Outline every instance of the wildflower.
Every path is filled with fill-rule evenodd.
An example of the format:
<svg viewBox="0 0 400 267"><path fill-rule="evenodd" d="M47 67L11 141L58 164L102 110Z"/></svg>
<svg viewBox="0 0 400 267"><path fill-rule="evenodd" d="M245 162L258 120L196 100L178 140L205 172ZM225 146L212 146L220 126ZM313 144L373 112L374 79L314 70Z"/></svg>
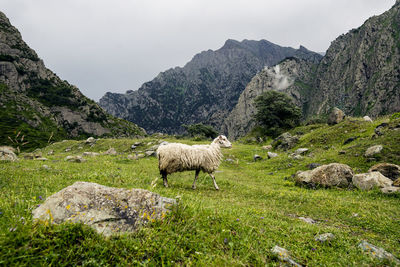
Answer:
<svg viewBox="0 0 400 267"><path fill-rule="evenodd" d="M40 204L38 204L37 207L40 207Z"/></svg>
<svg viewBox="0 0 400 267"><path fill-rule="evenodd" d="M264 217L261 217L261 219L264 219Z"/></svg>
<svg viewBox="0 0 400 267"><path fill-rule="evenodd" d="M227 244L228 243L228 239L226 238L224 238L224 243Z"/></svg>
<svg viewBox="0 0 400 267"><path fill-rule="evenodd" d="M41 200L43 200L42 196L40 195L38 198Z"/></svg>
<svg viewBox="0 0 400 267"><path fill-rule="evenodd" d="M237 218L236 221L239 221L241 219Z"/></svg>
<svg viewBox="0 0 400 267"><path fill-rule="evenodd" d="M315 251L316 249L317 248L312 248L312 251Z"/></svg>

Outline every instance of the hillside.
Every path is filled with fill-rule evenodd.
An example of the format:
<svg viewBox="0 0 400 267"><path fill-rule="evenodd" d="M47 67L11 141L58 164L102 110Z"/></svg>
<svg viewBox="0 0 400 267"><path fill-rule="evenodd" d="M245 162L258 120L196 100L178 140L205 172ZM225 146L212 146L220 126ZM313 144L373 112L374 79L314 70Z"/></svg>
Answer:
<svg viewBox="0 0 400 267"><path fill-rule="evenodd" d="M139 125L149 132L179 133L183 132L182 124L192 124L202 122L213 125L216 129L221 129L222 122L237 103L240 95L253 76L265 66L271 66L276 64L287 57L295 56L317 62L322 58L319 54L309 51L303 47L296 49L288 47L282 47L265 40L257 41L245 40L241 42L233 40L227 40L223 47L215 51L209 50L196 55L183 68L177 67L161 73L153 80L146 83L136 91L130 91L125 94L108 93L100 99L99 104L106 110L116 116L133 122Z"/></svg>
<svg viewBox="0 0 400 267"><path fill-rule="evenodd" d="M280 260L270 250L277 245L287 249L295 261L304 266L396 266L394 262L378 259L359 248L360 241L365 241L380 247L400 258L398 220L400 216L399 193L388 195L382 193L377 189L369 191L339 188L323 189L310 189L296 186L290 176L300 170L308 170L311 163L325 164L337 162L349 165L355 173L365 172L373 165L383 162L400 164L400 124L399 113L391 117L383 117L371 123L357 118L349 118L333 127L323 124L303 126L292 130L291 134L299 136L299 143L288 151L275 150L267 151L261 147L271 142L261 144L234 142L232 149L223 149L224 159L215 176L221 191L214 190L211 178L201 172L195 191L191 189L195 172L175 173L169 177L169 188L164 188L159 177L157 159L153 157L146 157L135 160L130 155L139 154L162 141L179 142L190 144L208 143L189 140L179 140L166 136L141 139L100 139L92 146L82 141L68 141L56 143L35 152L35 155L47 157L47 161L31 160L28 153L19 154L20 160L15 162L0 162L0 194L5 197L0 198L0 264L5 266L40 265L151 265L266 266L280 266ZM179 206L163 220L151 223L134 234L105 238L88 227L68 223L60 226L47 226L33 223L31 212L47 198L76 181L86 181L119 188L144 188L168 197L179 199ZM67 156L82 155L85 151L103 153L96 156L84 156L85 162L79 163L65 161ZM369 146L381 144L384 149L372 159L363 155ZM315 241L315 236L330 232L336 237L328 242ZM288 157L299 148L309 148L308 153L299 158ZM117 155L102 154L111 147L115 148ZM269 160L267 156L267 152L276 152L278 156ZM380 135L376 135L375 130L380 125ZM262 159L254 161L255 154L259 155ZM135 143L141 143L134 149L130 146Z"/></svg>
<svg viewBox="0 0 400 267"><path fill-rule="evenodd" d="M1 144L7 144L16 146L28 142L23 148L34 148L42 146L51 141L72 138L81 138L89 136L126 136L143 135L144 131L132 123L110 116L93 101L87 98L74 86L62 80L45 66L43 62L38 56L23 40L18 30L12 26L6 16L0 11L0 136Z"/></svg>
<svg viewBox="0 0 400 267"><path fill-rule="evenodd" d="M337 106L348 114L358 116L365 115L376 116L400 111L400 2L398 1L391 9L381 15L372 17L365 22L361 27L352 30L333 41L319 65L316 72L310 104L305 113L309 116L315 114L324 114L332 107Z"/></svg>

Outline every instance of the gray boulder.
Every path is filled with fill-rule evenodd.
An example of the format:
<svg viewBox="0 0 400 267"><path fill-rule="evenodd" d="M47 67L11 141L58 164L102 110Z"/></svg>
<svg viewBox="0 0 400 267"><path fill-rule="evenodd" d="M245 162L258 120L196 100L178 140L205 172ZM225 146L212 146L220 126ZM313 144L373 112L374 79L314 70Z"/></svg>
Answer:
<svg viewBox="0 0 400 267"><path fill-rule="evenodd" d="M19 159L15 153L15 149L11 147L7 146L1 146L0 149L0 160L3 161L15 161Z"/></svg>
<svg viewBox="0 0 400 267"><path fill-rule="evenodd" d="M363 119L364 121L369 122L373 122L372 119L368 116L364 116Z"/></svg>
<svg viewBox="0 0 400 267"><path fill-rule="evenodd" d="M362 190L370 190L377 187L380 188L388 187L392 186L393 181L383 175L379 172L370 172L368 173L358 174L353 176L352 181L354 185L358 188Z"/></svg>
<svg viewBox="0 0 400 267"><path fill-rule="evenodd" d="M254 162L259 161L263 159L260 155L256 154L253 156L253 160L256 161Z"/></svg>
<svg viewBox="0 0 400 267"><path fill-rule="evenodd" d="M77 182L72 185L65 188L46 199L46 201L32 212L34 221L35 220L60 224L64 222L73 222L86 224L93 228L99 233L108 236L115 234L135 231L139 227L156 220L162 219L176 202L174 199L166 198L152 192L141 189L127 189L108 187L94 183L82 182Z"/></svg>
<svg viewBox="0 0 400 267"><path fill-rule="evenodd" d="M299 139L297 136L292 136L290 133L286 132L277 137L272 143L272 146L277 149L288 150L292 148L298 143Z"/></svg>
<svg viewBox="0 0 400 267"><path fill-rule="evenodd" d="M352 169L348 165L336 163L332 163L327 165L323 165L312 170L305 171L301 171L297 172L295 176L295 180L298 185L304 185L312 187L320 186L327 187L341 187L345 188L351 186L352 180L354 174Z"/></svg>
<svg viewBox="0 0 400 267"><path fill-rule="evenodd" d="M117 155L117 151L113 148L110 148L105 152L102 154L109 155Z"/></svg>
<svg viewBox="0 0 400 267"><path fill-rule="evenodd" d="M370 172L377 171L384 175L386 177L394 181L399 178L400 178L400 166L394 164L386 163L380 163L371 167L368 171Z"/></svg>
<svg viewBox="0 0 400 267"><path fill-rule="evenodd" d="M88 156L93 157L98 156L101 154L94 152L83 152L82 156L83 155L84 156Z"/></svg>
<svg viewBox="0 0 400 267"><path fill-rule="evenodd" d="M289 266L294 266L298 267L302 266L293 260L290 255L289 251L281 247L277 246L275 246L275 247L271 249L272 254L273 254L278 257L279 260L286 263L287 264L289 264Z"/></svg>
<svg viewBox="0 0 400 267"><path fill-rule="evenodd" d="M376 146L369 147L366 151L364 155L365 157L369 158L374 156L382 152L383 146L381 145L374 145Z"/></svg>
<svg viewBox="0 0 400 267"><path fill-rule="evenodd" d="M149 157L152 156L156 156L156 152L152 150L147 150L149 151L145 151L145 155Z"/></svg>
<svg viewBox="0 0 400 267"><path fill-rule="evenodd" d="M269 152L267 152L268 157L269 159L277 157L279 155L277 153Z"/></svg>
<svg viewBox="0 0 400 267"><path fill-rule="evenodd" d="M307 148L301 148L297 149L294 153L294 154L299 155L304 155L310 150Z"/></svg>
<svg viewBox="0 0 400 267"><path fill-rule="evenodd" d="M345 117L345 113L341 110L339 108L335 107L335 109L334 107L329 115L328 120L329 121L327 121L329 125L334 125L340 123Z"/></svg>
<svg viewBox="0 0 400 267"><path fill-rule="evenodd" d="M66 161L71 162L81 163L87 161L80 156L67 156L65 159Z"/></svg>
<svg viewBox="0 0 400 267"><path fill-rule="evenodd" d="M94 144L96 141L96 139L92 137L90 137L84 142L87 144Z"/></svg>
<svg viewBox="0 0 400 267"><path fill-rule="evenodd" d="M371 244L366 241L362 241L359 245L359 249L360 248L365 252L372 256L372 257L382 259L382 260L385 259L392 261L394 261L398 266L400 263L400 261L390 253L385 250L384 249Z"/></svg>
<svg viewBox="0 0 400 267"><path fill-rule="evenodd" d="M328 242L329 242L335 239L335 236L331 233L327 233L319 235L314 238L315 240L321 242L321 243Z"/></svg>

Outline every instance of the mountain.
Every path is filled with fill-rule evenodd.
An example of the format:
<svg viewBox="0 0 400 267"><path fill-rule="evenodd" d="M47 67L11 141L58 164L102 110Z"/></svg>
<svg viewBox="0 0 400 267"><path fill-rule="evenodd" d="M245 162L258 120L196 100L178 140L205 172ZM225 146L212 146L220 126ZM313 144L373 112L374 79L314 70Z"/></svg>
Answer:
<svg viewBox="0 0 400 267"><path fill-rule="evenodd" d="M395 5L388 11L378 16L371 17L360 27L338 37L330 46L317 69L309 106L306 111L307 117L316 114L325 114L335 105L350 115L361 116L366 115L377 116L400 111L400 2L396 1Z"/></svg>
<svg viewBox="0 0 400 267"><path fill-rule="evenodd" d="M240 95L252 77L266 66L271 66L276 64L287 57L295 56L317 62L321 59L321 55L307 50L303 47L296 49L288 47L282 47L265 40L257 41L245 40L241 42L233 40L227 40L222 48L215 51L210 50L202 52L196 55L183 68L177 67L161 73L151 81L144 84L136 91L129 91L125 94L107 93L100 99L99 104L107 111L115 116L125 119L138 124L149 132L179 133L183 132L182 124L192 124L202 122L206 124L210 124L220 131L222 123L236 104Z"/></svg>
<svg viewBox="0 0 400 267"><path fill-rule="evenodd" d="M108 114L93 101L85 97L76 87L61 79L46 67L35 51L30 48L23 40L18 30L12 26L6 16L0 11L0 136L1 144L18 145L28 142L24 148L32 148L45 145L52 140L61 140L65 138L82 138L90 136L124 136L143 135L145 131L134 124L114 117Z"/></svg>
<svg viewBox="0 0 400 267"><path fill-rule="evenodd" d="M306 106L308 101L310 84L312 83L312 75L318 65L317 62L295 57L291 57L284 60L278 64L272 67L266 67L256 75L252 79L240 96L237 104L224 122L221 130L231 139L236 139L247 134L256 124L252 117L256 114L256 109L253 103L254 99L266 91L273 90L283 92L289 95L299 107Z"/></svg>

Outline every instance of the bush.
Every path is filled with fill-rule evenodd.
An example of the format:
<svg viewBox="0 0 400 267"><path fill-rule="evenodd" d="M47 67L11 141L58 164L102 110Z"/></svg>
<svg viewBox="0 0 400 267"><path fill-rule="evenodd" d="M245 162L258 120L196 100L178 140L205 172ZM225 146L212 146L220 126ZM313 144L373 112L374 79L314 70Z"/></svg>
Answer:
<svg viewBox="0 0 400 267"><path fill-rule="evenodd" d="M191 137L202 137L209 138L213 139L218 136L218 133L212 126L208 125L204 125L200 123L196 124L188 125L182 125Z"/></svg>
<svg viewBox="0 0 400 267"><path fill-rule="evenodd" d="M299 125L300 124L301 114L300 108L297 107L292 101L290 97L283 93L278 92L274 91L267 91L261 95L256 98L254 102L257 110L256 115L255 113L254 118L263 131L265 135L275 137L284 132Z"/></svg>

